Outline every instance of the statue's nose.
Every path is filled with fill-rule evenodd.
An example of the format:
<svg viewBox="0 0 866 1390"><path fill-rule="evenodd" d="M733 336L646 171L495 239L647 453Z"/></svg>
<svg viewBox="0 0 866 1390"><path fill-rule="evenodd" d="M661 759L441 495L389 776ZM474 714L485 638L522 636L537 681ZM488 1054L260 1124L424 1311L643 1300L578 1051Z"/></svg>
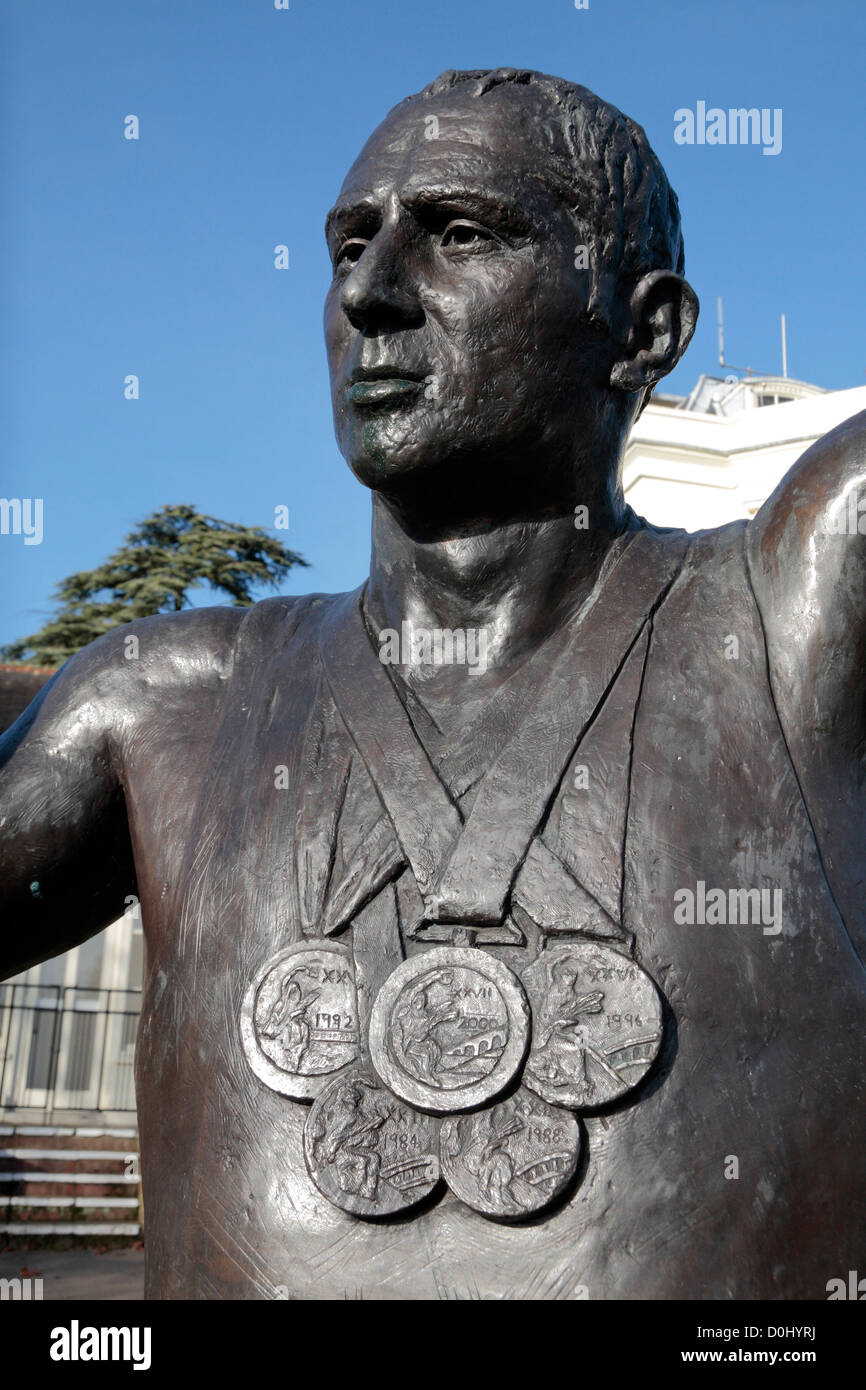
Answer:
<svg viewBox="0 0 866 1390"><path fill-rule="evenodd" d="M352 325L361 332L371 333L415 326L423 322L424 315L406 248L401 247L394 232L383 227L364 248L344 283L341 295L341 306Z"/></svg>

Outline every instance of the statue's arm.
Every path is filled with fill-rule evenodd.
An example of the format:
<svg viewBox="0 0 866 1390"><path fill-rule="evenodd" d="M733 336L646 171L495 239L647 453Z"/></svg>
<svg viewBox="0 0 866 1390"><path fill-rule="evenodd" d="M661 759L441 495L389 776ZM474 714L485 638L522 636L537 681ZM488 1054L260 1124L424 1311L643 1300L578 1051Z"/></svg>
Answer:
<svg viewBox="0 0 866 1390"><path fill-rule="evenodd" d="M866 918L863 895L866 864L866 799L864 795L864 736L866 729L866 538L866 496L866 415L863 411L821 438L800 458L745 530L750 576L765 630L770 682L780 721L818 840L827 876L852 935L866 948Z"/></svg>
<svg viewBox="0 0 866 1390"><path fill-rule="evenodd" d="M124 788L139 789L169 763L181 798L192 794L184 782L184 747L208 740L216 724L245 608L210 608L148 618L115 629L73 656L0 740L0 980L83 941L116 919L137 887ZM130 660L130 639L137 644Z"/></svg>
<svg viewBox="0 0 866 1390"><path fill-rule="evenodd" d="M124 670L118 667L114 645L102 639L68 661L0 740L0 979L80 943L121 914L125 895L134 891L135 879L114 735L128 699Z"/></svg>

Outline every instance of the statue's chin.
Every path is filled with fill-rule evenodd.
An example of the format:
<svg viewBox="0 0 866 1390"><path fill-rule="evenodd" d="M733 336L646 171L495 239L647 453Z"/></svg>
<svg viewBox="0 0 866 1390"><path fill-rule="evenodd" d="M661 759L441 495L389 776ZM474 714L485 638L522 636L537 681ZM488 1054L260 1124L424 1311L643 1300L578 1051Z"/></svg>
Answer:
<svg viewBox="0 0 866 1390"><path fill-rule="evenodd" d="M450 470L449 458L453 458L453 452L417 439L396 442L386 436L380 439L352 440L350 448L344 447L343 452L355 477L364 485L374 491L411 491L416 485L426 486L439 474L444 482Z"/></svg>

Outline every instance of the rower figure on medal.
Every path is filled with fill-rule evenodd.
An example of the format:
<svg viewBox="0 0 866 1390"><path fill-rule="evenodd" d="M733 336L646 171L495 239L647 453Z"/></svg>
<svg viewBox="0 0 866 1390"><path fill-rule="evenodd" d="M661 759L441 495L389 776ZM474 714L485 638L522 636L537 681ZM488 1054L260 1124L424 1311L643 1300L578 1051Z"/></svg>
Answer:
<svg viewBox="0 0 866 1390"><path fill-rule="evenodd" d="M533 1040L523 1077L524 1084L550 1103L578 1111L598 1108L624 1096L644 1079L660 1050L663 1029L661 996L653 980L631 956L595 941L580 940L547 947L523 973L523 981L533 1009Z"/></svg>
<svg viewBox="0 0 866 1390"><path fill-rule="evenodd" d="M363 1219L391 1216L423 1202L440 1182L438 1121L405 1105L382 1086L377 1076L360 1066L334 1079L312 1106L304 1129L304 1152L308 1171L315 1185L331 1204Z"/></svg>
<svg viewBox="0 0 866 1390"><path fill-rule="evenodd" d="M398 1097L421 1110L442 1114L474 1109L500 1094L518 1074L529 1044L529 1007L521 981L505 964L481 949L438 945L400 964L381 987L372 1008L370 1026L370 1055L378 1075Z"/></svg>
<svg viewBox="0 0 866 1390"><path fill-rule="evenodd" d="M571 1185L577 1170L581 1147L581 1131L577 1119L568 1111L550 1105L522 1086L513 1095L483 1110L444 1119L439 1138L443 1175L455 1196L485 1217L506 1221L516 1221L536 1215L559 1200Z"/></svg>
<svg viewBox="0 0 866 1390"><path fill-rule="evenodd" d="M344 945L329 940L310 940L281 950L262 967L247 990L241 1012L240 1031L245 1054L253 1071L270 1089L296 1100L309 1101L319 1094L335 1074L357 1060L360 1050L358 1007L351 950Z"/></svg>

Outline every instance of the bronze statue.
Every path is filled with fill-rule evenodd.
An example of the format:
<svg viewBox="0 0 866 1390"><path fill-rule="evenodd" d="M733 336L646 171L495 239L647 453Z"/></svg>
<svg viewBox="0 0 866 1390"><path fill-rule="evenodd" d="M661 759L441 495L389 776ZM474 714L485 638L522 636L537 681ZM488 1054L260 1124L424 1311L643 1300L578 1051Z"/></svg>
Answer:
<svg viewBox="0 0 866 1390"><path fill-rule="evenodd" d="M139 660L125 660L122 628L73 658L3 738L0 787L4 975L70 947L68 903L91 934L116 916L130 890L140 895L148 958L136 1063L150 1298L825 1298L828 1281L863 1261L866 987L863 966L864 539L836 525L866 468L866 417L855 417L807 451L753 520L693 535L648 526L624 504L619 473L628 428L689 343L699 307L684 272L678 202L641 128L585 89L533 71L448 73L389 113L349 172L326 225L335 273L324 311L337 439L353 471L374 493L371 577L355 594L268 599L249 610L207 609L138 622Z"/></svg>

